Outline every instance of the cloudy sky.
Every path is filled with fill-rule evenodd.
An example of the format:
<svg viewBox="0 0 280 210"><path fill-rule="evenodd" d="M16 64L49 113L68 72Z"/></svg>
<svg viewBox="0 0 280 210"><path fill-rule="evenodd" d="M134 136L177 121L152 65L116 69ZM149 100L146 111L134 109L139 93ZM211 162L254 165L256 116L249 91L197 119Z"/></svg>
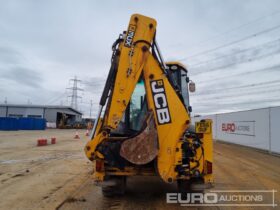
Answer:
<svg viewBox="0 0 280 210"><path fill-rule="evenodd" d="M166 61L179 60L187 66L192 80L196 82L197 92L191 95L191 102L195 114L217 113L280 105L280 0L238 0L234 1L226 0L148 0L136 1L126 0L112 1L82 0L78 1L64 0L0 0L0 103L4 103L6 99L8 103L35 104L60 104L67 105L71 100L66 96L71 94L66 88L72 85L69 80L75 76L82 80L80 86L85 90L80 93L82 99L79 103L79 109L83 111L85 115L89 115L90 100L93 102L93 115L97 110L97 104L110 66L111 46L120 33L126 29L131 14L138 13L155 18L158 22L157 39L164 57Z"/></svg>

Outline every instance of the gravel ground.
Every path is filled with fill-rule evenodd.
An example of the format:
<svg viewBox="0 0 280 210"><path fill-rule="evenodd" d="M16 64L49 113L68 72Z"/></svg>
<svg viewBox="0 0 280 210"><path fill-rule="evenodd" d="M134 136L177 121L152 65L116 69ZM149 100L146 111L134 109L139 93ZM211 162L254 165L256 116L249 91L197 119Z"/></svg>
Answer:
<svg viewBox="0 0 280 210"><path fill-rule="evenodd" d="M75 130L58 130L57 129L42 131L14 131L10 132L0 131L0 209L51 209L70 210L79 209L83 210L114 209L129 209L133 210L148 209L234 209L237 207L183 207L178 204L166 204L166 192L176 192L176 185L163 183L158 177L134 177L128 179L126 195L121 197L107 198L103 197L100 188L94 185L90 177L92 170L91 165L84 155L83 148L87 140L84 130L79 130L81 139L74 139ZM271 190L273 189L278 191L275 195L275 203L280 204L280 158L249 148L216 142L214 143L214 164L215 186L214 190ZM46 138L50 139L53 136L57 138L57 144L39 147L35 146L38 138ZM272 209L272 207L238 207L237 209ZM269 193L264 199L271 203L271 197ZM280 209L278 206L273 209Z"/></svg>

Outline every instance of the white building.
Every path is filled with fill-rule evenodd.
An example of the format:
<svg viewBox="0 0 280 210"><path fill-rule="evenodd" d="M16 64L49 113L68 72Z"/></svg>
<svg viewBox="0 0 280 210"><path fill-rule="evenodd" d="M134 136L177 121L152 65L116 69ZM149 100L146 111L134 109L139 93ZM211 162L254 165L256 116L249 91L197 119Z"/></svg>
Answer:
<svg viewBox="0 0 280 210"><path fill-rule="evenodd" d="M6 104L0 104L0 117L24 117L41 118L45 118L47 122L52 123L56 123L57 126L63 115L66 115L68 119L75 121L81 121L82 117L82 113L68 106L56 106L34 105L26 105Z"/></svg>

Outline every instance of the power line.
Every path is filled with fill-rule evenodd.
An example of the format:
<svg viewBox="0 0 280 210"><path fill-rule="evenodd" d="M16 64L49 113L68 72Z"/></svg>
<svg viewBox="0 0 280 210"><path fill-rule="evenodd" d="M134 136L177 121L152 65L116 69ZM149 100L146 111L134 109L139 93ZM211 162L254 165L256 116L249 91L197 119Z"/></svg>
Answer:
<svg viewBox="0 0 280 210"><path fill-rule="evenodd" d="M279 71L280 69L280 65L278 64L270 67L259 69L257 70L244 72L236 74L230 75L219 77L211 77L211 80L206 80L198 82L198 83L202 84L200 83L206 83L217 82L215 81L220 80L231 77L242 76L250 74L253 74L266 71L266 72L269 71L277 71L275 70Z"/></svg>
<svg viewBox="0 0 280 210"><path fill-rule="evenodd" d="M269 48L275 47L278 41L278 45L280 43L280 39L278 37L278 39L264 43L264 44L259 45L245 49L230 54L217 57L216 57L213 59L201 62L196 63L192 65L190 65L190 67L199 66L204 65L202 64L207 64L217 60L219 60L226 57L230 57L238 54L247 52L251 50L257 50L259 48L266 48L270 46L273 46Z"/></svg>
<svg viewBox="0 0 280 210"><path fill-rule="evenodd" d="M269 93L274 94L278 94L276 93L280 92L280 89L270 89L268 90L263 91L255 90L246 91L243 93L229 94L225 95L223 92L223 96L217 96L203 97L199 97L195 100L204 101L208 101L204 103L206 103L210 101L216 101L214 102L221 101L227 101L232 102L234 98L235 101L238 98L246 97L246 101L248 99L248 95L250 96L258 94L261 98L263 98L263 94ZM272 96L268 98L274 98ZM230 98L229 100L227 99ZM280 96L279 94L278 96ZM255 98L257 98L256 96ZM203 102L202 103L203 105Z"/></svg>
<svg viewBox="0 0 280 210"><path fill-rule="evenodd" d="M94 83L88 82L81 82L84 84L88 86L94 86L92 87L104 85L106 80L102 80Z"/></svg>
<svg viewBox="0 0 280 210"><path fill-rule="evenodd" d="M227 64L223 66L218 67L199 72L195 72L194 74L191 74L191 76L196 76L200 74L211 72L217 71L219 70L228 68L228 67L236 65L245 63L250 62L261 59L275 55L279 54L280 53L280 49L279 48L278 52L274 52L265 54L254 58L249 58L245 60L239 62L235 62Z"/></svg>
<svg viewBox="0 0 280 210"><path fill-rule="evenodd" d="M81 104L85 104L90 105L91 103L91 102L81 102ZM92 102L92 103L93 104L97 104L98 105L100 103L96 102Z"/></svg>
<svg viewBox="0 0 280 210"><path fill-rule="evenodd" d="M266 99L256 100L250 99L249 98L250 102L246 101L235 103L230 103L232 104L226 103L219 103L220 107L224 109L229 107L232 112L232 108L235 107L235 111L236 110L241 110L240 108L238 109L238 108L236 109L236 107L239 107L246 105L246 109L248 109L248 105L252 105L251 106L250 108L254 107L255 108L262 108L265 106L260 107L259 104L262 104L269 103L269 106L271 106L271 103L276 102L280 103L280 98L275 98L277 99ZM198 106L202 107L204 107L199 109L205 110L206 108L207 110L206 114L210 113L209 112L209 107L213 109L217 110L217 103L215 102L205 104L204 106L200 106L200 103L194 106L195 107L199 110ZM197 113L200 111L196 111ZM217 114L217 111L216 112Z"/></svg>
<svg viewBox="0 0 280 210"><path fill-rule="evenodd" d="M92 107L93 103L91 99L90 102L90 119L91 117L92 111Z"/></svg>
<svg viewBox="0 0 280 210"><path fill-rule="evenodd" d="M65 92L59 95L56 95L47 101L45 104L50 104L54 103L54 102L59 100L67 94Z"/></svg>
<svg viewBox="0 0 280 210"><path fill-rule="evenodd" d="M184 58L180 59L179 60L179 61L183 61L187 59L193 58L199 56L210 53L211 52L216 51L222 48L230 46L240 42L242 42L249 39L254 38L259 35L270 32L276 30L280 28L280 25L278 25L273 27L250 35L234 41L227 43L211 49L207 50L201 52Z"/></svg>
<svg viewBox="0 0 280 210"><path fill-rule="evenodd" d="M260 95L265 93L269 93L278 92L280 93L280 89L273 89L271 90L260 91L252 90L246 90L245 93L241 93L239 92L235 94L228 94L224 96L212 96L204 98L202 99L206 101L211 100L224 100L226 98L238 98L246 96L247 97L249 93L251 95L256 94ZM222 93L223 95L226 93Z"/></svg>
<svg viewBox="0 0 280 210"><path fill-rule="evenodd" d="M255 88L260 88L257 86L268 86L272 85L276 83L276 84L280 82L280 80L275 80L267 82L256 83L245 85L231 87L225 88L221 88L211 89L203 92L203 91L200 93L194 93L193 96L207 95L211 94L211 92L215 94L216 92L221 91L235 90L237 89L250 88L254 87ZM279 87L278 84L277 86Z"/></svg>
<svg viewBox="0 0 280 210"><path fill-rule="evenodd" d="M223 103L219 102L219 105L223 105L223 107L226 106L233 107L243 104L249 104L264 103L279 102L280 104L280 98L266 99L253 100L256 98L248 98L247 101L240 101L237 103ZM215 101L211 101L208 103L202 103L198 102L197 106L202 105L200 104L205 104L206 107L209 107L211 105L217 106L217 102ZM195 104L194 102L193 104Z"/></svg>
<svg viewBox="0 0 280 210"><path fill-rule="evenodd" d="M280 13L280 11L274 11L274 12L264 16L262 16L253 20L243 24L236 27L220 33L221 34L218 34L208 39L202 41L191 46L188 47L190 48L194 48L196 46L201 46L199 45L204 44L217 38L225 35L242 28L252 24L260 21L268 17L273 16Z"/></svg>

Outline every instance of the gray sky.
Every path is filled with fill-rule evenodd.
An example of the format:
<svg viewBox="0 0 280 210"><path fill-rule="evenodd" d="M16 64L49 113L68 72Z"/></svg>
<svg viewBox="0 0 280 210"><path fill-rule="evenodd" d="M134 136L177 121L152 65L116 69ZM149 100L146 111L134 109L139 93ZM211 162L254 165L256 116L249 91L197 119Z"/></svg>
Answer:
<svg viewBox="0 0 280 210"><path fill-rule="evenodd" d="M164 57L166 61L175 60L180 60L188 67L191 78L197 85L197 92L191 95L191 102L195 114L202 114L224 112L280 105L280 0L238 0L234 1L226 0L169 0L155 1L151 0L133 1L129 0L107 1L83 0L79 1L59 0L48 1L36 0L0 0L0 104L7 98L8 103L19 103L26 104L29 99L34 104L67 104L67 95L66 88L72 85L68 80L76 76L84 82L80 85L84 90L79 108L87 115L89 114L89 102L93 101L93 113L97 112L97 104L110 66L111 46L120 33L126 29L131 14L138 13L155 18L158 22L157 39Z"/></svg>

